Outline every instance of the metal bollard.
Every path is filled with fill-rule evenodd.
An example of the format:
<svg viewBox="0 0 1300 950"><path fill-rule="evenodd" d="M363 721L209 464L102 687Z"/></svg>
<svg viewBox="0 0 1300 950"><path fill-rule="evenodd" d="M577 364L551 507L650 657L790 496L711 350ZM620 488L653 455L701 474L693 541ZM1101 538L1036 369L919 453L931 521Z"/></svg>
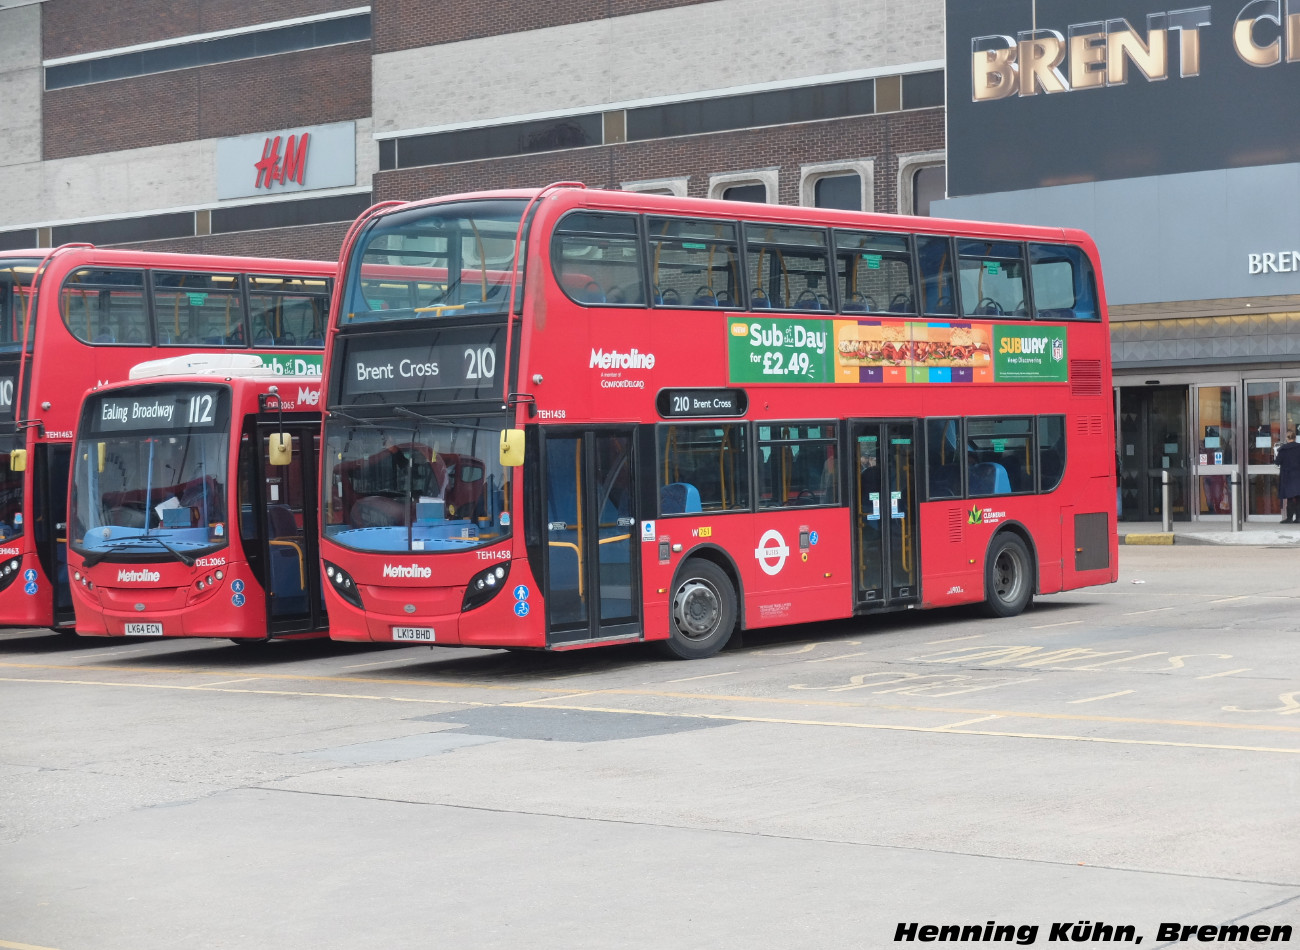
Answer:
<svg viewBox="0 0 1300 950"><path fill-rule="evenodd" d="M1166 533L1170 533L1172 529L1170 509L1170 489L1169 474L1168 470L1162 470L1161 474L1162 490L1162 532Z"/></svg>
<svg viewBox="0 0 1300 950"><path fill-rule="evenodd" d="M1241 530L1241 525L1239 501L1239 474L1235 471L1229 474L1230 484L1230 506L1231 532L1237 532Z"/></svg>

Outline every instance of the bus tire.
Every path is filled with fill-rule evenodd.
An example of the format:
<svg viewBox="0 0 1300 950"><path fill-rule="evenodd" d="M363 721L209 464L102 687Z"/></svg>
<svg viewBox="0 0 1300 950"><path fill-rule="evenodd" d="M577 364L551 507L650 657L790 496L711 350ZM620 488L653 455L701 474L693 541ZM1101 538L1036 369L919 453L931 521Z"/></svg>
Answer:
<svg viewBox="0 0 1300 950"><path fill-rule="evenodd" d="M1020 614L1032 601L1034 576L1030 553L1023 540L1014 533L1005 530L994 538L987 556L985 574L985 585L986 597L983 607L988 616L1007 618Z"/></svg>
<svg viewBox="0 0 1300 950"><path fill-rule="evenodd" d="M738 611L736 594L730 579L724 571L712 562L701 558L692 558L683 568L670 601L670 636L661 646L670 657L678 659L701 659L715 654L726 645L736 625Z"/></svg>

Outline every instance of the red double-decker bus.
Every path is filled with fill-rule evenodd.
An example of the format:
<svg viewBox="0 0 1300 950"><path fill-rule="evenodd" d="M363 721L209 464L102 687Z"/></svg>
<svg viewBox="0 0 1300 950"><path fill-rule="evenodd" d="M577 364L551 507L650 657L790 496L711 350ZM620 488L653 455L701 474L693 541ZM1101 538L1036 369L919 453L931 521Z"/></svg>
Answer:
<svg viewBox="0 0 1300 950"><path fill-rule="evenodd" d="M373 208L355 224L344 244L327 348L321 544L333 638L559 650L633 641L659 641L674 657L704 657L722 648L735 630L978 602L995 615L1017 615L1035 596L1116 580L1115 479L1107 316L1095 245L1082 232L618 193L557 184L540 191L471 194ZM430 275L403 298L378 292L390 268Z"/></svg>
<svg viewBox="0 0 1300 950"><path fill-rule="evenodd" d="M52 249L0 253L0 626L40 626L72 630L74 615L66 568L66 509L71 446L82 394L95 385L125 380L132 365L160 357L209 350L262 354L263 363L287 375L319 376L334 263L156 253L76 245Z"/></svg>
<svg viewBox="0 0 1300 950"><path fill-rule="evenodd" d="M253 354L197 354L146 362L132 369L128 382L97 388L85 396L74 448L69 507L69 565L78 634L102 636L226 637L241 643L323 636L326 624L321 598L319 558L316 545L320 378L294 379L277 374Z"/></svg>

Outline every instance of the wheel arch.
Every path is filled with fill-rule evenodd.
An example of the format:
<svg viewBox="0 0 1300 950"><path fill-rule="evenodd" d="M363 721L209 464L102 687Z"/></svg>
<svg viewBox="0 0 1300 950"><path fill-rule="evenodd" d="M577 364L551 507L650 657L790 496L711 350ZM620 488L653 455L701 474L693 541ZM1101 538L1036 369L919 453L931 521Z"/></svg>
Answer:
<svg viewBox="0 0 1300 950"><path fill-rule="evenodd" d="M1008 533L1016 535L1025 544L1030 556L1030 564L1033 575L1031 579L1031 586L1035 595L1042 595L1039 586L1040 570L1038 548L1028 527L1018 520L1013 519L1002 522L990 537L985 552L983 577L984 585L984 597L988 597L989 592L987 588L987 569L989 557L995 543L1001 535Z"/></svg>
<svg viewBox="0 0 1300 950"><path fill-rule="evenodd" d="M689 560L697 557L711 561L726 574L734 587L737 599L737 629L746 629L744 585L738 568L730 554L716 544L704 543L685 551L674 570L670 590L675 590L681 579L682 574Z"/></svg>

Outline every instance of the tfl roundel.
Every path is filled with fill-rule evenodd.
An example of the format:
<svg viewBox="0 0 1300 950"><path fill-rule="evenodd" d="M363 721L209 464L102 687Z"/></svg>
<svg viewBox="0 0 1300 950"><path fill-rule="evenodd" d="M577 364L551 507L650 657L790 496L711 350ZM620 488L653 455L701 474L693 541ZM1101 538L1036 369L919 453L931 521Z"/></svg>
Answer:
<svg viewBox="0 0 1300 950"><path fill-rule="evenodd" d="M763 534L755 551L755 556L761 569L768 575L776 575L781 571L789 555L790 551L782 535L776 529L771 529Z"/></svg>

